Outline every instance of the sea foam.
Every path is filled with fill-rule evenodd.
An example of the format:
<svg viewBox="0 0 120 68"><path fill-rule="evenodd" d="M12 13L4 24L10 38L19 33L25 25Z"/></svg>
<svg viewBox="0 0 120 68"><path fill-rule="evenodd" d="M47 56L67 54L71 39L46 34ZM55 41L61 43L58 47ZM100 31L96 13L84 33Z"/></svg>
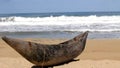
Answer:
<svg viewBox="0 0 120 68"><path fill-rule="evenodd" d="M52 17L54 16L46 17L1 17L0 20L0 32L17 32L36 31L40 32L38 31L90 31L95 32L93 31L104 32L119 31L120 31L120 16L100 16L93 15L89 16L60 16Z"/></svg>

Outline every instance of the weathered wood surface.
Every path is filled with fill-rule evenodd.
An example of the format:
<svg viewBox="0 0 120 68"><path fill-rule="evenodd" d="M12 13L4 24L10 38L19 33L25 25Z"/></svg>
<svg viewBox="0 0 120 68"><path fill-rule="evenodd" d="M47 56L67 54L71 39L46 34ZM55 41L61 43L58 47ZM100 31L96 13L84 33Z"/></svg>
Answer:
<svg viewBox="0 0 120 68"><path fill-rule="evenodd" d="M81 54L85 47L87 37L88 33L88 31L86 31L86 32L79 35L70 40L66 41L62 43L51 45L41 44L28 41L25 41L17 39L6 37L7 36L2 37L3 40L14 49L25 58L29 61L37 66L41 66L45 67L45 66L49 67L53 67L54 66L63 64L73 61L75 57L76 57Z"/></svg>

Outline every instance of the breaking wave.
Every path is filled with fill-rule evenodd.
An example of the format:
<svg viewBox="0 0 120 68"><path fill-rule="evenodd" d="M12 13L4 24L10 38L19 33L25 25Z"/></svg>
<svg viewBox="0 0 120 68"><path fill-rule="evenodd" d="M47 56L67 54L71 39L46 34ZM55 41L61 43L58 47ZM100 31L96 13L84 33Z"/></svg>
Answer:
<svg viewBox="0 0 120 68"><path fill-rule="evenodd" d="M38 31L36 32L43 31L88 31L95 32L93 31L104 32L119 31L120 31L120 16L100 16L93 15L89 16L64 16L52 17L54 16L46 17L0 17L0 32L25 32L29 31L30 33L30 31L34 32L35 30L35 32Z"/></svg>

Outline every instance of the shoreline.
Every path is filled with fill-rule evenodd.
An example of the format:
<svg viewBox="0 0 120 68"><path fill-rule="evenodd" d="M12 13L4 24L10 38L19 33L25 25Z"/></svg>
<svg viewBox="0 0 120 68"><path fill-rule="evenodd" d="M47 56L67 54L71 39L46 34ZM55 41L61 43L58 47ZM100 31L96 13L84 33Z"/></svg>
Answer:
<svg viewBox="0 0 120 68"><path fill-rule="evenodd" d="M62 38L66 39L70 39L84 32L70 31L42 31L40 32L0 32L0 37L5 36L11 37L24 39L27 38L47 38L58 39ZM120 39L120 32L116 32L112 31L114 32L89 32L88 39Z"/></svg>

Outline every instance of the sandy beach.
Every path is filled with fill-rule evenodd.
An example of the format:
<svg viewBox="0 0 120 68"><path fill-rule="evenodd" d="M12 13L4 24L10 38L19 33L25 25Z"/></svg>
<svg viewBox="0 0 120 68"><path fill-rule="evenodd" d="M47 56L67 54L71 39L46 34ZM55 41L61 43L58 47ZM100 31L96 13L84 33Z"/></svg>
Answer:
<svg viewBox="0 0 120 68"><path fill-rule="evenodd" d="M81 55L76 58L76 59L80 59L80 61L72 62L71 63L60 66L56 66L55 68L120 68L120 39L88 39L86 45L86 47L84 51ZM9 46L2 40L0 38L0 68L30 68L34 65L33 64L29 62L25 59ZM45 39L33 38L31 39L24 39L24 40L36 42L46 44L56 44L64 41L68 39Z"/></svg>

